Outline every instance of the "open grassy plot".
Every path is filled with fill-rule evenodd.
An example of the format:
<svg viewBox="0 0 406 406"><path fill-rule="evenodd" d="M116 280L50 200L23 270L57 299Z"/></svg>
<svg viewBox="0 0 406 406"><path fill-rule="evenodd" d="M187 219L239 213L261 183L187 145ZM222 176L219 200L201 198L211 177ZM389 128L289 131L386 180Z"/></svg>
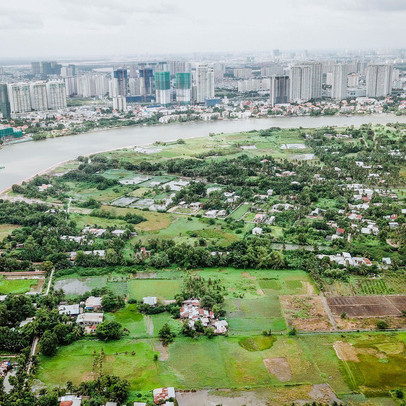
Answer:
<svg viewBox="0 0 406 406"><path fill-rule="evenodd" d="M204 338L197 340L179 337L168 348L168 360L153 362L154 347L157 343L156 339L144 340L123 339L119 341L106 343L92 340L83 340L58 350L57 355L51 358L42 357L37 377L52 387L70 380L77 384L84 380L90 379L98 372L93 370L94 351L99 352L103 348L105 354L103 366L104 373L112 373L129 380L132 390L150 390L156 387L172 385L180 389L219 388L236 388L278 386L286 384L301 384L328 383L338 392L347 392L348 388L341 373L341 363L335 355L332 345L333 337L322 337L316 340L312 337L296 337L290 338L285 336L274 338L258 348L245 349L246 339L218 337L212 340ZM269 370L266 361L278 359L277 367L283 365L288 373L282 376L280 368ZM326 350L325 357L316 357L316 347L322 344Z"/></svg>
<svg viewBox="0 0 406 406"><path fill-rule="evenodd" d="M7 279L3 277L0 277L0 295L11 294L23 294L30 291L33 286L38 284L39 280L17 279Z"/></svg>
<svg viewBox="0 0 406 406"><path fill-rule="evenodd" d="M130 298L133 299L142 300L143 297L150 296L154 296L162 300L168 300L174 298L175 294L179 292L181 285L181 280L161 280L155 279L143 280L140 279L128 281Z"/></svg>
<svg viewBox="0 0 406 406"><path fill-rule="evenodd" d="M13 231L14 230L20 227L21 226L10 224L0 224L0 241L1 241L6 237L12 233Z"/></svg>

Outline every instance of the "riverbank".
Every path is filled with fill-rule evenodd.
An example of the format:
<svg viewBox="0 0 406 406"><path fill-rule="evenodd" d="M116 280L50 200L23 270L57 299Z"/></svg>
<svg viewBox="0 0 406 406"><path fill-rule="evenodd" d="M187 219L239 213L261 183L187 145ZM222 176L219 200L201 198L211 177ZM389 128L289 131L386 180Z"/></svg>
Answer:
<svg viewBox="0 0 406 406"><path fill-rule="evenodd" d="M81 155L86 156L97 153L126 148L149 145L155 142L170 142L181 138L186 139L190 138L207 137L212 133L230 133L266 129L271 127L292 128L318 128L328 126L344 127L353 125L357 127L363 124L385 124L393 122L399 122L406 123L406 116L397 117L391 114L377 114L365 116L326 116L312 117L308 116L294 117L235 120L205 121L144 126L123 127L116 129L103 129L66 137L52 138L36 142L27 142L8 146L0 150L0 164L6 167L0 171L0 190L4 191L9 189L12 185L31 178L38 174L42 174Z"/></svg>

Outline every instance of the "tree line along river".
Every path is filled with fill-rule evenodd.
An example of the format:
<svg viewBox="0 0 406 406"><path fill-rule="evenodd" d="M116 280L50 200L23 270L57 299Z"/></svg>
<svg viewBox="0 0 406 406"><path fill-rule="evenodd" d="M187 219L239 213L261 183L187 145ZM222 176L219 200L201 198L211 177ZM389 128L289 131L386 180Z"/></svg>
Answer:
<svg viewBox="0 0 406 406"><path fill-rule="evenodd" d="M13 144L4 146L0 151L0 167L4 167L0 172L0 192L15 184L44 171L62 162L73 159L81 155L86 155L103 151L150 144L159 141L171 141L181 138L204 137L212 133L229 133L265 129L270 127L293 128L301 127L310 128L329 126L358 126L369 123L376 124L383 124L395 122L406 123L406 116L396 116L389 114L381 114L377 115L353 116L289 117L201 122L175 123L153 126L138 126L95 131L87 133L44 140Z"/></svg>

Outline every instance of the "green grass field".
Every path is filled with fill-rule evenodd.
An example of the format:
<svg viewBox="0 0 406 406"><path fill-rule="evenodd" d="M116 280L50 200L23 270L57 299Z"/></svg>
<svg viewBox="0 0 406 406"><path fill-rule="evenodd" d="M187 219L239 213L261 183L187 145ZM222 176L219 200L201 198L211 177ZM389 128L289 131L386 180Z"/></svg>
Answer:
<svg viewBox="0 0 406 406"><path fill-rule="evenodd" d="M179 292L181 285L181 280L144 280L138 279L129 281L128 286L129 294L131 299L142 300L143 297L150 296L154 296L162 300L169 300L174 298L175 294Z"/></svg>
<svg viewBox="0 0 406 406"><path fill-rule="evenodd" d="M23 279L25 280L15 279L5 279L4 277L0 277L0 295L11 294L23 294L30 291L32 286L38 284L38 280L29 280Z"/></svg>

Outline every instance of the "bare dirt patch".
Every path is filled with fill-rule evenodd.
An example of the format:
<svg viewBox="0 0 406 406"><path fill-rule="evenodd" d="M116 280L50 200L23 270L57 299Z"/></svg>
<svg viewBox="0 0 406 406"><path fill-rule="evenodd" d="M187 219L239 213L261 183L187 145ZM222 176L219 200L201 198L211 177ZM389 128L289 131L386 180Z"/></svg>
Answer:
<svg viewBox="0 0 406 406"><path fill-rule="evenodd" d="M306 281L302 281L302 284L303 282L305 289L306 287L306 291L307 295L313 295L314 293L314 287L310 282Z"/></svg>
<svg viewBox="0 0 406 406"><path fill-rule="evenodd" d="M164 346L161 342L156 342L158 343L154 343L154 349L160 353L159 361L167 361L169 357L168 348Z"/></svg>
<svg viewBox="0 0 406 406"><path fill-rule="evenodd" d="M256 291L257 295L261 296L265 296L265 294L262 289L257 289Z"/></svg>
<svg viewBox="0 0 406 406"><path fill-rule="evenodd" d="M282 382L290 381L292 376L291 371L290 365L285 357L278 358L272 358L264 359L263 361L269 373L274 375Z"/></svg>
<svg viewBox="0 0 406 406"><path fill-rule="evenodd" d="M290 326L294 327L299 330L312 331L318 331L322 330L329 331L334 329L329 322L328 316L324 307L322 297L315 295L287 295L285 296L280 296L280 302L285 316Z"/></svg>
<svg viewBox="0 0 406 406"><path fill-rule="evenodd" d="M333 347L336 353L338 358L343 361L348 361L359 362L358 356L357 355L357 351L350 343L341 341L338 341L334 343Z"/></svg>
<svg viewBox="0 0 406 406"><path fill-rule="evenodd" d="M252 280L256 280L256 277L247 272L242 272L241 274L243 278Z"/></svg>
<svg viewBox="0 0 406 406"><path fill-rule="evenodd" d="M146 329L146 333L149 335L153 336L154 334L154 327L152 319L149 315L146 315L145 317Z"/></svg>

